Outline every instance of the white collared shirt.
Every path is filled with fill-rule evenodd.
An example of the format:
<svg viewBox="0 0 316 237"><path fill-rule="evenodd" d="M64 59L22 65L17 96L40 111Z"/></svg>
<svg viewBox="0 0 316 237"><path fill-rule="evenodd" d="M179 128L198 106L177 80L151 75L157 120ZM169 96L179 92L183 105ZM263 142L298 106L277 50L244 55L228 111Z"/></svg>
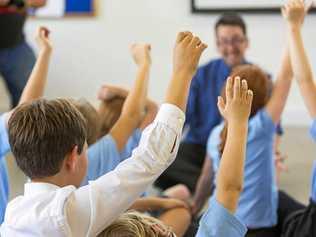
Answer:
<svg viewBox="0 0 316 237"><path fill-rule="evenodd" d="M173 105L169 104L163 104L160 109L154 122L144 130L139 146L133 152L132 157L122 162L114 171L110 172L96 180L91 182L87 185L77 189L73 186L60 187L46 183L29 183L25 184L25 191L23 196L19 196L9 203L6 213L4 222L1 227L1 236L25 236L68 237L95 236L101 232L117 218L122 213L127 210L134 201L148 186L152 184L167 167L174 161L178 149L185 118L184 114L180 109Z"/></svg>

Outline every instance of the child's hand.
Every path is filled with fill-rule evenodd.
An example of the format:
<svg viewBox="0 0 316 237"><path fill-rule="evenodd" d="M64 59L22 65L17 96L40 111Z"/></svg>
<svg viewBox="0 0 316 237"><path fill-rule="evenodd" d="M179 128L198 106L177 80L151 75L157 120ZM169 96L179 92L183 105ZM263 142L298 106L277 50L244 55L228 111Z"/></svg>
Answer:
<svg viewBox="0 0 316 237"><path fill-rule="evenodd" d="M40 48L40 50L49 51L49 53L52 49L52 44L49 38L50 31L45 27L39 27L37 31L36 40Z"/></svg>
<svg viewBox="0 0 316 237"><path fill-rule="evenodd" d="M149 44L145 44L135 43L130 48L131 55L132 55L135 62L138 66L150 65L151 63L151 57L150 53L151 47Z"/></svg>
<svg viewBox="0 0 316 237"><path fill-rule="evenodd" d="M303 24L305 16L309 10L313 5L313 1L312 1L308 4L305 3L304 0L289 0L282 8L282 14L284 18L285 19L286 19L290 26L299 27Z"/></svg>
<svg viewBox="0 0 316 237"><path fill-rule="evenodd" d="M173 68L174 72L177 72L186 73L191 76L195 74L201 54L207 47L207 45L201 42L201 40L190 32L180 32L177 37L175 46L174 50L173 61Z"/></svg>
<svg viewBox="0 0 316 237"><path fill-rule="evenodd" d="M226 84L226 103L222 97L218 97L218 107L221 114L226 120L228 123L233 122L242 123L248 120L250 115L253 96L253 92L250 90L248 90L248 86L246 80L242 80L241 82L239 77L236 77L233 79L229 77Z"/></svg>
<svg viewBox="0 0 316 237"><path fill-rule="evenodd" d="M170 198L166 198L161 201L162 203L161 202L161 207L166 210L176 208L183 208L190 209L188 204L181 200L177 199Z"/></svg>

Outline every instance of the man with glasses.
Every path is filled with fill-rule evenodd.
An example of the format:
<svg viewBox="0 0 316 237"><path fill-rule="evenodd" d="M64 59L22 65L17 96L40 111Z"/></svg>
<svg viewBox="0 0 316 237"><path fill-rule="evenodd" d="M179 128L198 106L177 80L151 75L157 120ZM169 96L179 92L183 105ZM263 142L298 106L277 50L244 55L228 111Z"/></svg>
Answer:
<svg viewBox="0 0 316 237"><path fill-rule="evenodd" d="M245 22L239 15L232 13L221 15L216 23L215 28L216 44L221 57L213 60L199 68L191 84L189 99L186 114L186 126L188 130L180 146L177 158L173 164L161 175L156 184L159 188L164 189L168 188L179 183L184 184L193 192L201 171L206 153L205 149L208 137L212 129L221 122L222 119L217 108L217 98L221 93L222 88L233 67L243 64L248 63L245 58L245 54L249 44L247 36L247 31Z"/></svg>

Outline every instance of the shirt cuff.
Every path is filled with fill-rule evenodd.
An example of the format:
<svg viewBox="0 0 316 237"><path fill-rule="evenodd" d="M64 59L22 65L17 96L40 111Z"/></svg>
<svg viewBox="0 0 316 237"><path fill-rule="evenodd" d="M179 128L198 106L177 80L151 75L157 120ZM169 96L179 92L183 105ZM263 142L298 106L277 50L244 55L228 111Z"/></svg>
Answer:
<svg viewBox="0 0 316 237"><path fill-rule="evenodd" d="M162 104L157 115L155 119L155 122L158 122L166 124L169 127L178 133L179 130L182 130L185 120L185 115L183 111L176 106L172 104L171 104L166 103Z"/></svg>
<svg viewBox="0 0 316 237"><path fill-rule="evenodd" d="M315 142L316 140L316 119L314 119L311 127L310 130L311 137L312 137Z"/></svg>

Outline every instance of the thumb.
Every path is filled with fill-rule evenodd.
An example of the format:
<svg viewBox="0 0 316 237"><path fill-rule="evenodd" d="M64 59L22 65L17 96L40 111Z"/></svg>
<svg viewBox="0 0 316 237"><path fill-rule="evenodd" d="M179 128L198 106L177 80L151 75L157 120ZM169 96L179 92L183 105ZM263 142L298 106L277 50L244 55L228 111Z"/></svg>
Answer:
<svg viewBox="0 0 316 237"><path fill-rule="evenodd" d="M225 103L222 97L220 96L219 95L217 105L220 113L223 117L224 114L225 106Z"/></svg>

